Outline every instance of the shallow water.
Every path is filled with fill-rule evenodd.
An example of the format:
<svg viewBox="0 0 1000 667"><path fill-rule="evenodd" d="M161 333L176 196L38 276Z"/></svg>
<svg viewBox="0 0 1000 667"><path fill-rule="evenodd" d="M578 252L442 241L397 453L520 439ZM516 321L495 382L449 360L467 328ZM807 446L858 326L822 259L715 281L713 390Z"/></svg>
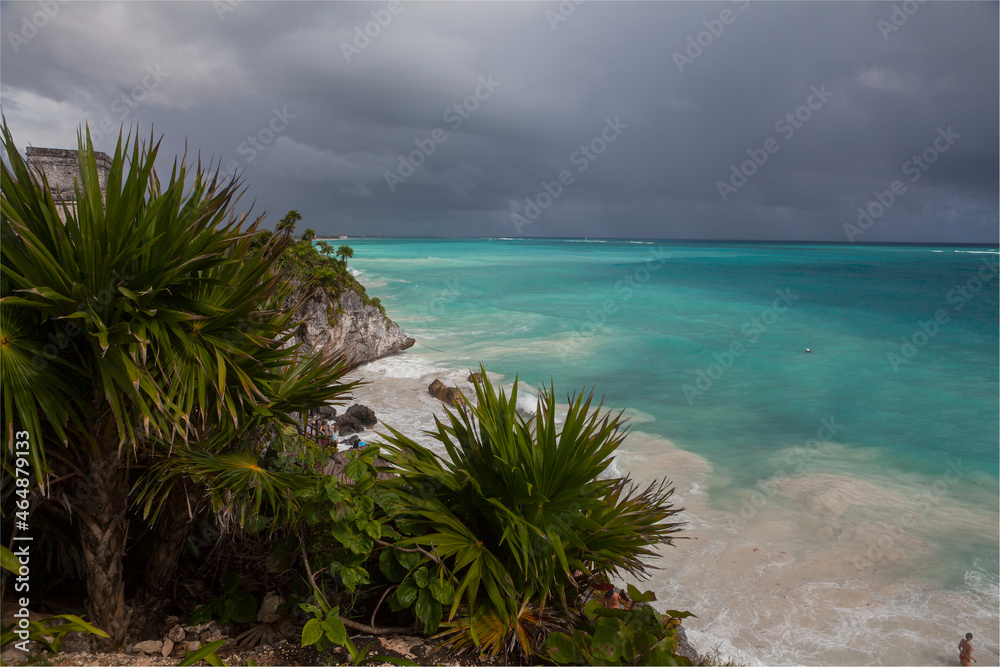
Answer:
<svg viewBox="0 0 1000 667"><path fill-rule="evenodd" d="M615 465L640 480L664 475L674 481L690 522L689 538L666 550L652 581L646 583L667 607L689 609L700 617L684 622L697 646L745 661L772 664L949 664L960 636L974 631L979 664L996 663L998 651L998 355L996 249L634 243L618 242L352 240L359 278L418 345L407 353L360 368L360 375L377 381L356 393L385 422L412 434L433 426L432 412L444 412L425 390L434 377L460 386L481 361L503 382L554 383L559 394L594 383L612 407L628 409L633 429Z"/></svg>

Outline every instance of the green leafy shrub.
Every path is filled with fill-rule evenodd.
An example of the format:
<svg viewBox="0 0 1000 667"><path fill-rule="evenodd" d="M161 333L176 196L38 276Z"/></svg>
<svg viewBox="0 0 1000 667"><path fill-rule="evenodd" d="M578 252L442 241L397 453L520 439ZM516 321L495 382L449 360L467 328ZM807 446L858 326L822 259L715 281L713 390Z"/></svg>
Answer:
<svg viewBox="0 0 1000 667"><path fill-rule="evenodd" d="M682 619L693 615L688 612L669 611L664 616L645 603L655 600L655 595L649 591L641 594L634 586L628 585L628 595L633 603L632 609L607 609L595 600L587 602L572 634L553 632L546 641L546 654L549 659L559 664L608 665L691 665L690 660L676 653L677 645L676 629Z"/></svg>
<svg viewBox="0 0 1000 667"><path fill-rule="evenodd" d="M207 622L215 618L221 624L225 624L231 621L238 623L250 623L255 620L258 608L256 600L252 594L244 590L240 590L240 579L236 574L228 573L223 577L222 589L220 597L198 608L191 614L190 623L195 624Z"/></svg>
<svg viewBox="0 0 1000 667"><path fill-rule="evenodd" d="M441 621L443 606L451 605L455 597L455 591L451 581L445 578L439 568L434 574L427 566L422 565L423 559L419 553L411 551L402 551L398 549L386 549L380 554L379 565L380 569L385 576L398 584L390 601L390 608L395 611L412 608L414 616L422 623L424 634L431 634L437 631Z"/></svg>
<svg viewBox="0 0 1000 667"><path fill-rule="evenodd" d="M301 640L302 646L315 645L318 651L323 651L335 645L344 646L350 641L344 623L340 618L338 606L329 607L325 605L319 606L308 603L301 603L302 609L314 615L303 627Z"/></svg>
<svg viewBox="0 0 1000 667"><path fill-rule="evenodd" d="M414 662L401 658L387 656L369 655L370 646L359 650L347 633L345 625L339 616L339 607L329 607L321 602L320 606L302 603L301 607L315 616L304 625L302 633L302 646L315 645L318 651L324 651L335 645L344 646L348 651L353 665L390 663L395 665L416 666Z"/></svg>
<svg viewBox="0 0 1000 667"><path fill-rule="evenodd" d="M396 588L389 598L389 609L394 612L410 609L428 633L436 630L441 618L441 606L452 602L454 593L449 584L429 578L426 567L420 569L421 557L418 552L397 550L393 543L403 536L388 517L400 502L393 492L377 482L379 471L374 465L380 454L379 446L372 444L362 448L349 450L345 453L348 460L343 470L345 480L333 475L314 476L314 481L294 494L299 507L300 540L306 561L317 565L308 569L315 607L325 611L337 605L339 614L351 615L355 600L371 594L368 588L373 582ZM308 444L303 454L289 459L290 470L322 469L329 463L329 456L316 444Z"/></svg>
<svg viewBox="0 0 1000 667"><path fill-rule="evenodd" d="M324 597L328 594L335 596L342 590L353 592L371 581L366 563L372 559L371 568L376 569L372 555L377 543L384 535L385 511L376 503L384 498L373 491L376 481L374 462L379 453L378 447L371 445L347 452L348 461L343 473L351 483L345 483L333 475L317 476L314 483L296 493L297 499L301 506L300 517L305 529L302 541L307 550L306 556L309 561L323 564L324 576L311 583L319 588ZM328 463L328 457L321 451L314 450L316 458L315 467L322 468Z"/></svg>

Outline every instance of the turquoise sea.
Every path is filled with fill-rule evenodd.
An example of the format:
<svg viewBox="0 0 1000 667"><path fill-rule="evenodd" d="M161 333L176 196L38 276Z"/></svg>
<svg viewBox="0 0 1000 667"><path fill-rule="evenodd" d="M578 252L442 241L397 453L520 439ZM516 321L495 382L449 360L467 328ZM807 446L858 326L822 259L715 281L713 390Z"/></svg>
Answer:
<svg viewBox="0 0 1000 667"><path fill-rule="evenodd" d="M997 248L815 245L540 239L351 239L357 276L418 345L404 354L367 369L372 379L421 379L435 369L449 369L455 378L482 363L509 384L516 376L529 386L554 383L558 395L594 385L609 407L628 410L635 437L628 438L617 467L641 479L655 474L673 478L689 511L692 539L667 552L653 583L662 601L681 600L700 616L689 623L694 636L746 661L789 664L956 664L953 647L967 630L976 633L979 663L997 662L1000 409Z"/></svg>

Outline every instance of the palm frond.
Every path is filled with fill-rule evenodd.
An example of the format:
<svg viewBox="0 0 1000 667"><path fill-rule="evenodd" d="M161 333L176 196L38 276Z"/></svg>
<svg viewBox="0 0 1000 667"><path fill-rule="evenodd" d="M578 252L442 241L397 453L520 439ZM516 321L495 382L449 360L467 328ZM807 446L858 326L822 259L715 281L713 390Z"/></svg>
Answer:
<svg viewBox="0 0 1000 667"><path fill-rule="evenodd" d="M472 641L484 645L477 635L499 632L503 639L490 645L510 648L519 631L517 621L531 599L543 610L553 597L564 607L576 594L575 570L606 576L619 573L644 574L657 544L669 544L684 523L672 520L682 510L669 503L674 489L665 480L637 490L628 479L602 479L625 435L621 413L611 414L594 401L594 392L570 396L562 424L557 422L553 388L540 390L535 418L527 420L517 412L517 381L510 391L494 387L481 366L483 380L475 384L477 403L462 402L428 433L444 446L448 458L441 458L417 442L390 428L383 449L397 476L385 483L400 497L397 515L421 528L399 544L433 550L446 565L458 592L448 617L453 623L460 604L465 602L472 620L464 627Z"/></svg>
<svg viewBox="0 0 1000 667"><path fill-rule="evenodd" d="M543 645L548 636L555 631L569 631L570 625L566 619L536 604L524 601L511 621L505 621L494 608L482 608L472 616L464 612L454 620L441 623L445 629L432 638L445 640L438 646L438 650L447 648L458 653L487 652L494 657L501 653L508 655L520 650L525 657L533 654L533 647Z"/></svg>
<svg viewBox="0 0 1000 667"><path fill-rule="evenodd" d="M274 517L276 525L284 525L297 509L294 492L305 487L312 479L307 475L276 472L266 469L254 454L248 451L234 451L219 453L179 446L175 448L170 458L158 461L137 484L136 503L141 509L144 516L154 521L161 510L172 485L183 478L190 479L206 491L206 498L213 512L229 518L238 525L245 527L250 520L257 521L261 514Z"/></svg>

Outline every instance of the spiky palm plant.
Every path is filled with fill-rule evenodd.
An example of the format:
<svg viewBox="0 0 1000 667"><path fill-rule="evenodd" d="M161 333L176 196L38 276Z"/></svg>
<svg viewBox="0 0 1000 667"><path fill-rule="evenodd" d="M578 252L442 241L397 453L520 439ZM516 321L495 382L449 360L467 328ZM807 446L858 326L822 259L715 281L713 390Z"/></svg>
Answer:
<svg viewBox="0 0 1000 667"><path fill-rule="evenodd" d="M4 482L9 482L16 431L30 433L30 459L39 490L72 510L84 557L90 618L119 644L125 636L129 616L124 597L122 559L126 544L129 505L137 493L130 489L130 467L153 470L141 492L148 509L160 506L177 479L162 470L191 471L189 478L231 494L281 504L283 482L256 463L260 451L245 446L250 430L290 422L289 412L319 405L353 387L336 383L344 369L340 360L304 354L288 343L291 311L284 307L290 286L273 264L291 233L274 234L263 247L252 242L260 220L231 213L242 191L238 180L221 183L198 163L192 171L183 159L162 184L154 169L160 142L119 137L103 197L90 131L79 135L79 167L75 209L55 203L44 176L32 173L21 158L4 121L2 184L2 288L0 326Z"/></svg>
<svg viewBox="0 0 1000 667"><path fill-rule="evenodd" d="M593 394L571 397L563 423L558 425L553 389L540 391L535 418L526 421L517 411L517 382L510 393L494 389L483 368L482 382L476 384L477 405L462 401L430 435L443 444L448 456L444 459L392 428L386 449L398 475L388 483L401 497L398 517L415 524L420 534L403 540L398 547L419 547L439 560L442 576L453 577L456 595L448 617L453 620L463 602L469 619L452 626L482 645L507 652L517 645L530 656L533 636L545 637L531 629L553 608L567 612L578 591L574 573L579 571L601 579L621 572L643 577L649 565L642 558L655 555L654 546L670 543L683 524L672 520L681 510L670 504L673 488L663 480L638 490L627 478L600 478L625 436L620 415L601 414L602 406L593 406ZM488 635L480 639L477 629L489 628Z"/></svg>

